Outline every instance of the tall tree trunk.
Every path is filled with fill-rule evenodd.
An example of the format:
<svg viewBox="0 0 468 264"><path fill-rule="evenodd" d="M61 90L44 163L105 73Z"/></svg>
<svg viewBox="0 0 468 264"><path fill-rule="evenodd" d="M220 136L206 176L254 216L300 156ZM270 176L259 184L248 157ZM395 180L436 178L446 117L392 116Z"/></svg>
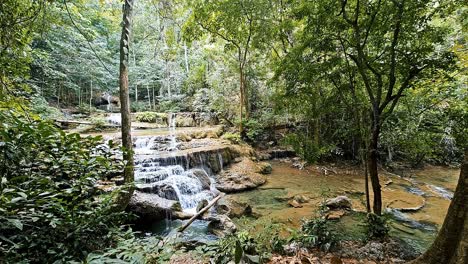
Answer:
<svg viewBox="0 0 468 264"><path fill-rule="evenodd" d="M428 250L421 256L417 259L411 262L411 264L437 264L441 263L448 264L464 264L468 263L468 212L467 208L468 194L468 150L465 150L465 157L461 169L460 175L454 196L449 207L445 220L434 242Z"/></svg>
<svg viewBox="0 0 468 264"><path fill-rule="evenodd" d="M240 81L240 100L239 107L240 115L239 132L242 136L243 130L243 112L244 96L243 79L243 70L242 63L240 63L239 65L240 77L239 75Z"/></svg>
<svg viewBox="0 0 468 264"><path fill-rule="evenodd" d="M373 210L376 215L381 215L382 207L381 187L380 185L378 173L378 143L380 132L380 119L379 115L376 109L372 116L372 127L370 143L368 149L368 170L371 182L373 192L374 196L373 203Z"/></svg>
<svg viewBox="0 0 468 264"><path fill-rule="evenodd" d="M123 9L123 15L122 32L120 44L120 74L119 79L120 91L121 113L122 144L124 148L123 158L126 163L124 170L124 181L128 189L123 191L120 196L118 202L119 206L125 208L129 201L133 193L134 171L133 146L131 136L130 102L129 95L128 73L129 57L129 45L131 30L131 22L132 16L133 0L126 0Z"/></svg>

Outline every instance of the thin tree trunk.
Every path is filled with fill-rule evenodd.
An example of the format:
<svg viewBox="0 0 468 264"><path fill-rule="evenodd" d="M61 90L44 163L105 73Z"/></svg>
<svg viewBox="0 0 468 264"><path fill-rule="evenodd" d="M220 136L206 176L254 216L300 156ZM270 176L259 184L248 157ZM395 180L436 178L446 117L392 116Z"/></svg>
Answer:
<svg viewBox="0 0 468 264"><path fill-rule="evenodd" d="M468 194L468 150L465 150L465 156L457 186L455 193L450 205L444 222L434 242L431 246L422 256L411 262L411 264L464 264L468 263L468 212L467 208Z"/></svg>
<svg viewBox="0 0 468 264"><path fill-rule="evenodd" d="M189 70L188 57L188 51L186 43L184 41L184 53L185 63L187 76L189 74Z"/></svg>
<svg viewBox="0 0 468 264"><path fill-rule="evenodd" d="M153 102L153 110L156 110L156 104L155 93L155 89L153 84L152 88Z"/></svg>
<svg viewBox="0 0 468 264"><path fill-rule="evenodd" d="M149 103L149 108L151 111L151 98L150 91L148 85L146 85L147 92Z"/></svg>
<svg viewBox="0 0 468 264"><path fill-rule="evenodd" d="M378 171L378 141L380 133L380 125L379 114L373 113L372 123L371 140L368 150L368 169L372 187L374 196L373 203L373 210L376 215L381 215L382 209L382 205L381 188L379 180Z"/></svg>
<svg viewBox="0 0 468 264"><path fill-rule="evenodd" d="M128 79L129 51L129 44L131 32L131 24L132 16L133 0L125 0L123 11L123 15L122 32L120 44L120 69L119 84L120 88L121 116L122 144L124 149L123 158L126 163L124 170L124 181L128 188L121 193L118 199L118 206L121 208L125 208L130 200L133 193L134 171L133 146L132 144L131 133L130 105Z"/></svg>
<svg viewBox="0 0 468 264"><path fill-rule="evenodd" d="M92 104L93 90L93 86L92 81L91 79L90 86L90 92L89 105L90 110L92 106Z"/></svg>
<svg viewBox="0 0 468 264"><path fill-rule="evenodd" d="M369 186L369 181L368 170L367 159L365 156L363 162L365 169L365 189L366 205L366 209L367 213L370 213L371 211L370 203Z"/></svg>
<svg viewBox="0 0 468 264"><path fill-rule="evenodd" d="M240 112L240 116L239 131L242 136L243 130L243 111L244 97L243 78L243 69L241 64L241 62L239 66L240 74L240 101L239 106Z"/></svg>
<svg viewBox="0 0 468 264"><path fill-rule="evenodd" d="M136 83L135 88L135 103L138 103L138 86Z"/></svg>

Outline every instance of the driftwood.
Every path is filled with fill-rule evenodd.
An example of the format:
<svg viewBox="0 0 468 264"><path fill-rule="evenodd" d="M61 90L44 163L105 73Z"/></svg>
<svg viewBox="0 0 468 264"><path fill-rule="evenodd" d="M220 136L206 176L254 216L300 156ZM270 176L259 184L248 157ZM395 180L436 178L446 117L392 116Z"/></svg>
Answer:
<svg viewBox="0 0 468 264"><path fill-rule="evenodd" d="M188 227L192 224L192 222L202 215L216 203L222 196L222 194L220 194L211 201L210 202L207 206L203 208L198 212L191 218L182 226L178 229L178 232L182 232Z"/></svg>

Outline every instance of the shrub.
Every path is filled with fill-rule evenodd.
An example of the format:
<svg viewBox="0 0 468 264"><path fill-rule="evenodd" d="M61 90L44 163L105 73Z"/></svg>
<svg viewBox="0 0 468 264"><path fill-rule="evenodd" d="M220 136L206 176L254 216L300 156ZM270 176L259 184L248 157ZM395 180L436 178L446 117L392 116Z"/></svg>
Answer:
<svg viewBox="0 0 468 264"><path fill-rule="evenodd" d="M121 162L115 158L116 145L112 141L104 145L101 137L92 137L82 138L77 134L67 134L48 122L26 122L13 114L2 112L0 118L0 259L10 262L24 261L50 263L57 261L62 262L81 259L90 252L106 247L113 241L114 233L127 217L125 213L114 210L113 194L105 194L96 187L97 180L112 177L121 173L123 167Z"/></svg>
<svg viewBox="0 0 468 264"><path fill-rule="evenodd" d="M134 112L140 112L145 111L149 109L149 106L147 102L143 102L139 101L140 102L132 102L131 105L131 111Z"/></svg>
<svg viewBox="0 0 468 264"><path fill-rule="evenodd" d="M324 218L320 217L318 218L314 218L303 222L301 229L302 232L299 238L300 242L307 247L317 247L324 251L328 251L335 245L336 241L336 235L332 231L329 222Z"/></svg>
<svg viewBox="0 0 468 264"><path fill-rule="evenodd" d="M368 215L367 213L366 224L366 230L367 236L369 239L376 238L382 238L387 236L389 231L389 228L387 223L387 219L383 216L379 216L373 213L369 213Z"/></svg>
<svg viewBox="0 0 468 264"><path fill-rule="evenodd" d="M140 122L157 123L162 124L167 122L167 116L165 113L149 112L141 112L137 113L135 118Z"/></svg>
<svg viewBox="0 0 468 264"><path fill-rule="evenodd" d="M230 141L231 143L238 144L242 141L241 140L240 134L236 133L226 132L227 133L223 134L222 138Z"/></svg>

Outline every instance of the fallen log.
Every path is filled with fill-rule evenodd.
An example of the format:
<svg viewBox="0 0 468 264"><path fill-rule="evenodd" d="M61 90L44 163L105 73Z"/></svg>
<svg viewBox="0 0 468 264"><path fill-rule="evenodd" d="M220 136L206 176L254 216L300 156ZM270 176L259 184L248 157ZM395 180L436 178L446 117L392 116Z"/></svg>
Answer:
<svg viewBox="0 0 468 264"><path fill-rule="evenodd" d="M178 232L183 232L186 228L192 224L192 222L202 215L216 203L216 202L224 195L220 194L211 201L210 202L208 205L203 208L196 214L191 218L182 226L178 229Z"/></svg>

